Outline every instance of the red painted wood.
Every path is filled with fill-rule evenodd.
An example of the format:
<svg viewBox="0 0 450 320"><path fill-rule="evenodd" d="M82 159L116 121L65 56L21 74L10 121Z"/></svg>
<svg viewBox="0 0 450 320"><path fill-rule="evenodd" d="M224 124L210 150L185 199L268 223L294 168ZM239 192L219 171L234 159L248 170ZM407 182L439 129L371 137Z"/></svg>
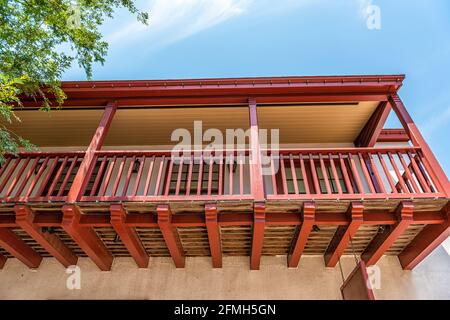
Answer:
<svg viewBox="0 0 450 320"><path fill-rule="evenodd" d="M346 226L340 226L337 230L330 243L326 251L324 257L326 267L335 267L337 263L347 247L349 243L363 223L364 207L362 203L354 202L350 206L348 213L350 219L350 223Z"/></svg>
<svg viewBox="0 0 450 320"><path fill-rule="evenodd" d="M230 196L233 195L233 176L234 172L233 171L234 159L232 154L230 155L228 155L229 163L229 194Z"/></svg>
<svg viewBox="0 0 450 320"><path fill-rule="evenodd" d="M359 300L357 301L366 300L375 300L374 294L372 289L370 285L370 281L365 263L362 261L360 261L347 278L344 282L340 288L343 300Z"/></svg>
<svg viewBox="0 0 450 320"><path fill-rule="evenodd" d="M117 157L115 155L111 160L105 177L103 181L102 186L99 192L99 196L103 196L105 195L109 185L115 165Z"/></svg>
<svg viewBox="0 0 450 320"><path fill-rule="evenodd" d="M198 172L197 190L197 196L201 195L202 194L203 182L203 171L204 161L203 154L200 155L200 160Z"/></svg>
<svg viewBox="0 0 450 320"><path fill-rule="evenodd" d="M4 266L7 260L7 258L3 255L0 253L0 270L3 269Z"/></svg>
<svg viewBox="0 0 450 320"><path fill-rule="evenodd" d="M80 220L82 215L77 206L73 205L65 205L62 207L63 217L61 225L65 231L103 272L111 269L113 259L112 255L92 227L87 227L80 224Z"/></svg>
<svg viewBox="0 0 450 320"><path fill-rule="evenodd" d="M114 181L113 187L111 195L114 196L116 196L118 189L122 176L126 162L126 156L123 156L121 162L120 160L118 171Z"/></svg>
<svg viewBox="0 0 450 320"><path fill-rule="evenodd" d="M377 166L371 153L368 153L368 157L370 165L370 168L373 173L374 179L375 179L375 183L378 188L377 192L382 192L380 193L387 194L386 189L379 173Z"/></svg>
<svg viewBox="0 0 450 320"><path fill-rule="evenodd" d="M95 166L96 160L95 151L99 151L103 144L117 108L117 102L109 102L106 106L100 122L86 151L85 155L75 176L67 197L67 202L71 203L77 201L80 196L84 194L83 186L85 187L87 182L90 177Z"/></svg>
<svg viewBox="0 0 450 320"><path fill-rule="evenodd" d="M141 179L142 179L142 174L146 159L145 155L140 158L140 163L138 171L136 175L135 181L132 193L133 196L136 196L138 192ZM148 188L144 194L145 196L146 194L147 196ZM149 172L149 177L151 177L151 172ZM146 185L147 187L147 184Z"/></svg>
<svg viewBox="0 0 450 320"><path fill-rule="evenodd" d="M168 205L157 205L158 224L160 229L163 235L165 242L170 253L176 268L185 268L185 258L184 251L182 247L178 232L176 228L172 223L172 214L170 209Z"/></svg>
<svg viewBox="0 0 450 320"><path fill-rule="evenodd" d="M338 194L342 194L342 187L340 183L336 168L333 158L333 156L330 152L328 155L328 156L334 180L337 188L337 192Z"/></svg>
<svg viewBox="0 0 450 320"><path fill-rule="evenodd" d="M391 110L391 105L386 101L382 101L374 112L365 126L360 133L358 137L355 141L355 146L362 147L373 147L376 143L385 124Z"/></svg>
<svg viewBox="0 0 450 320"><path fill-rule="evenodd" d="M250 130L250 150L249 163L250 179L251 193L255 201L264 201L265 197L264 184L262 172L260 143L259 138L259 128L257 110L257 104L255 98L249 98L248 103L249 110Z"/></svg>
<svg viewBox="0 0 450 320"><path fill-rule="evenodd" d="M49 160L49 157L46 157L44 161L41 165L37 173L33 179L25 195L25 198L28 198L32 193L38 181L42 175L45 170Z"/></svg>
<svg viewBox="0 0 450 320"><path fill-rule="evenodd" d="M312 229L315 223L316 217L316 207L315 203L311 202L305 202L302 213L302 222L297 235L293 242L292 246L288 255L288 267L293 268L297 267L301 256L303 252Z"/></svg>
<svg viewBox="0 0 450 320"><path fill-rule="evenodd" d="M365 192L360 178L359 173L356 166L355 162L353 158L353 154L349 153L348 154L348 160L350 164L350 170L357 187L359 195L360 194L364 194Z"/></svg>
<svg viewBox="0 0 450 320"><path fill-rule="evenodd" d="M34 173L34 171L40 159L40 157L38 157L34 159L34 161L28 170L26 175L23 179L21 184L17 190L15 194L16 194L16 198L22 195L22 193L29 181L29 180Z"/></svg>
<svg viewBox="0 0 450 320"><path fill-rule="evenodd" d="M161 183L162 179L163 170L165 162L165 156L163 155L161 159L161 160L158 173L156 182L154 195L157 196L159 193Z"/></svg>
<svg viewBox="0 0 450 320"><path fill-rule="evenodd" d="M323 155L321 154L319 154L319 159L322 173L325 183L326 188L326 192L327 194L331 194L331 189L329 181L328 175L324 162Z"/></svg>
<svg viewBox="0 0 450 320"><path fill-rule="evenodd" d="M223 195L224 175L224 163L223 154L220 154L219 166L219 170L218 187L218 195Z"/></svg>
<svg viewBox="0 0 450 320"><path fill-rule="evenodd" d="M29 162L31 158L28 158L23 161L22 165L18 171L15 175L15 176L4 196L5 198L9 198L9 197L14 189L16 185L20 180L25 169L28 165ZM17 162L20 162L20 159L17 159Z"/></svg>
<svg viewBox="0 0 450 320"><path fill-rule="evenodd" d="M305 192L306 194L310 194L310 189L307 175L306 170L306 169L304 161L303 156L304 155L300 154L299 155L300 166L304 183L305 188Z"/></svg>
<svg viewBox="0 0 450 320"><path fill-rule="evenodd" d="M186 195L188 196L190 195L192 180L192 176L193 168L195 160L194 156L192 155L190 158L188 173L187 179L186 190Z"/></svg>
<svg viewBox="0 0 450 320"><path fill-rule="evenodd" d="M382 129L382 130L378 138L377 142L408 142L410 139L405 130L403 129Z"/></svg>
<svg viewBox="0 0 450 320"><path fill-rule="evenodd" d="M130 254L134 259L139 268L147 268L149 261L149 257L144 247L141 242L137 233L135 229L125 224L127 214L125 210L121 204L114 204L110 206L111 220L110 219L111 224Z"/></svg>
<svg viewBox="0 0 450 320"><path fill-rule="evenodd" d="M265 221L265 206L263 203L259 203L255 202L254 205L254 209L252 239L252 243L250 263L250 270L260 270L260 260L261 258L264 239Z"/></svg>
<svg viewBox="0 0 450 320"><path fill-rule="evenodd" d="M350 180L347 168L344 157L343 156L341 153L338 154L340 162L340 167L342 171L345 183L347 188L347 192L350 194L353 194L354 192L353 187Z"/></svg>
<svg viewBox="0 0 450 320"><path fill-rule="evenodd" d="M92 196L96 195L103 172L104 171L107 164L107 158L105 155L101 161L101 163L95 179L94 182L92 189L90 193L90 196Z"/></svg>
<svg viewBox="0 0 450 320"><path fill-rule="evenodd" d="M149 168L147 175L144 191L143 195L146 196L148 195L148 192L150 184L153 171L156 159L156 158L157 157L153 156L150 161ZM159 184L158 183L155 187L155 189L158 188ZM158 180L160 179L159 177ZM156 196L156 191L155 194Z"/></svg>
<svg viewBox="0 0 450 320"><path fill-rule="evenodd" d="M11 162L13 162L13 163L10 167L1 184L0 185L0 190L3 190L8 182L11 176L19 163L19 159L14 159L12 160L8 159L7 163L2 167L2 171L6 169ZM3 172L2 173L3 175Z"/></svg>
<svg viewBox="0 0 450 320"><path fill-rule="evenodd" d="M404 176L405 174L407 178L415 193L420 193L421 191L417 185L415 180L413 178L409 169L409 167L406 163L403 157L402 153L398 152L397 154L398 158L399 158L404 170Z"/></svg>
<svg viewBox="0 0 450 320"><path fill-rule="evenodd" d="M72 160L72 162L67 172L63 181L57 194L58 197L63 195L65 188L70 178L72 172L74 168L78 161L78 157L76 155Z"/></svg>
<svg viewBox="0 0 450 320"><path fill-rule="evenodd" d="M183 161L184 159L182 155L179 161L179 165L177 177L176 186L175 195L179 195L180 192L181 182L183 167Z"/></svg>
<svg viewBox="0 0 450 320"><path fill-rule="evenodd" d="M171 180L172 176L173 167L174 163L174 159L171 157L169 160L168 169L166 173L165 186L164 194L165 196L169 195L170 189Z"/></svg>
<svg viewBox="0 0 450 320"><path fill-rule="evenodd" d="M375 194L376 192L375 188L373 184L372 179L367 168L366 163L361 153L358 153L358 158L360 162L361 167L366 181L369 187L370 193Z"/></svg>
<svg viewBox="0 0 450 320"><path fill-rule="evenodd" d="M289 157L290 163L291 173L293 181L294 191L295 194L299 194L298 183L295 167L294 159L292 154L291 153Z"/></svg>
<svg viewBox="0 0 450 320"><path fill-rule="evenodd" d="M7 228L0 228L0 246L2 247L12 255L30 268L38 268L43 258L33 249L11 230Z"/></svg>
<svg viewBox="0 0 450 320"><path fill-rule="evenodd" d="M51 157L54 158L51 166L42 182L41 181L40 186L37 192L35 197L37 197L41 196L49 182L52 177L52 175L57 166L59 162L59 156L55 156L57 157Z"/></svg>
<svg viewBox="0 0 450 320"><path fill-rule="evenodd" d="M283 155L280 155L280 164L281 176L281 180L283 189L282 191L284 195L288 194L288 190L286 174L285 161Z"/></svg>
<svg viewBox="0 0 450 320"><path fill-rule="evenodd" d="M47 197L49 197L52 195L55 188L61 176L63 171L67 164L69 157L67 156L65 156L63 161L60 166L55 176L49 189L47 193Z"/></svg>
<svg viewBox="0 0 450 320"><path fill-rule="evenodd" d="M16 224L21 227L24 231L64 266L67 267L71 265L76 265L78 257L62 242L56 234L45 232L42 231L40 227L34 224L35 214L28 206L22 205L16 205L14 209L16 216Z"/></svg>
<svg viewBox="0 0 450 320"><path fill-rule="evenodd" d="M400 185L401 191L399 192L404 193L409 193L409 190L404 182L402 174L400 172L395 160L390 152L389 151L388 155L391 165L393 168L398 179L398 184Z"/></svg>
<svg viewBox="0 0 450 320"><path fill-rule="evenodd" d="M131 177L133 173L133 168L136 160L136 156L133 156L130 162L129 163L128 171L126 177L125 183L122 192L122 196L126 196L127 194L128 188L130 183Z"/></svg>
<svg viewBox="0 0 450 320"><path fill-rule="evenodd" d="M310 153L309 155L310 169L314 184L315 193L317 194L321 194L321 191L318 179L317 172L314 160L312 154Z"/></svg>
<svg viewBox="0 0 450 320"><path fill-rule="evenodd" d="M220 232L218 223L218 219L217 206L214 204L205 204L205 222L207 230L210 250L212 261L213 268L222 268L222 258L221 247Z"/></svg>
<svg viewBox="0 0 450 320"><path fill-rule="evenodd" d="M444 241L450 236L450 202L441 210L445 220L442 224L433 224L435 225L428 224L412 241L401 253L398 257L403 269L411 270L424 260L429 255Z"/></svg>
<svg viewBox="0 0 450 320"><path fill-rule="evenodd" d="M381 153L378 153L377 155L384 172L387 179L391 188L391 192L395 194L396 192L397 194L397 190L396 188L392 177L389 170L388 169L386 164L384 158Z"/></svg>
<svg viewBox="0 0 450 320"><path fill-rule="evenodd" d="M400 204L397 210L398 222L394 225L388 227L382 233L378 233L365 250L361 256L361 259L368 265L375 265L382 256L392 245L397 239L408 227L413 221L413 217L414 205L410 202L405 201Z"/></svg>

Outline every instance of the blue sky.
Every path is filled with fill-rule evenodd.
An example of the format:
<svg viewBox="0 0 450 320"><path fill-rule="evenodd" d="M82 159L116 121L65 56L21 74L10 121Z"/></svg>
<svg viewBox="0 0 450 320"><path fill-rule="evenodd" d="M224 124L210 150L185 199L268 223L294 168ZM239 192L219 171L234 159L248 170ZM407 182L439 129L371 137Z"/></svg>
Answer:
<svg viewBox="0 0 450 320"><path fill-rule="evenodd" d="M150 23L148 27L138 24L130 14L122 10L118 11L115 18L106 22L101 31L110 45L106 64L94 67L94 80L115 79L152 79L218 77L308 75L379 74L406 73L406 80L400 94L408 109L447 173L450 174L450 62L450 1L443 0L276 0L138 0L137 4L139 8L150 11ZM368 5L377 5L381 11L381 30L368 30L364 12ZM65 74L64 80L85 80L85 74L75 66ZM396 122L391 119L388 124L395 126Z"/></svg>

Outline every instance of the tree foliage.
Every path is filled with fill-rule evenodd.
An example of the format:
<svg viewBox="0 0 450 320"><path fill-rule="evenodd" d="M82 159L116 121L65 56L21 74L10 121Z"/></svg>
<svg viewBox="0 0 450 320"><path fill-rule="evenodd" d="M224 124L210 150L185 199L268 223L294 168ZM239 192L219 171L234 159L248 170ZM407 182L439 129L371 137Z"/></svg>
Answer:
<svg viewBox="0 0 450 320"><path fill-rule="evenodd" d="M137 17L140 22L147 24L148 20L148 14L137 9L132 0L0 0L0 162L5 152L16 154L21 147L28 149L34 147L31 143L8 130L5 124L20 120L13 111L22 106L21 100L24 96L31 97L38 101L41 109L47 111L54 107L61 107L66 97L60 86L61 75L75 62L85 70L88 79L92 78L92 68L94 63L104 63L108 45L102 38L99 28L107 18L112 18L116 9L125 8Z"/></svg>

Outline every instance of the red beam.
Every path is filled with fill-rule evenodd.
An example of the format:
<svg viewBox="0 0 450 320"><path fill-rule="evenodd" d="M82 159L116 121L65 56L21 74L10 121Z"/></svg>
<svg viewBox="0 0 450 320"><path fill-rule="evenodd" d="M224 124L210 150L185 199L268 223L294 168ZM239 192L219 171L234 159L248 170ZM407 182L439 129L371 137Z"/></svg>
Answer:
<svg viewBox="0 0 450 320"><path fill-rule="evenodd" d="M120 238L123 243L137 264L141 268L147 268L149 263L149 258L147 254L135 229L125 224L127 216L126 212L121 204L114 204L110 206L111 218L111 224Z"/></svg>
<svg viewBox="0 0 450 320"><path fill-rule="evenodd" d="M389 97L389 101L391 104L393 109L396 113L405 130L412 141L413 145L421 147L422 152L426 161L428 162L431 167L432 172L429 173L436 176L435 182L441 186L441 191L445 193L450 198L450 183L444 171L436 158L407 111L403 103L400 98L397 94L394 94Z"/></svg>
<svg viewBox="0 0 450 320"><path fill-rule="evenodd" d="M364 206L360 203L352 203L349 209L350 223L348 226L340 226L337 230L330 243L329 247L328 247L324 256L326 267L335 267L341 256L343 254L349 243L360 227L363 223L363 216Z"/></svg>
<svg viewBox="0 0 450 320"><path fill-rule="evenodd" d="M82 214L76 205L64 205L62 208L63 214L62 227L66 232L68 234L102 271L107 271L111 269L113 257L105 245L99 237L93 228L82 226L80 222Z"/></svg>
<svg viewBox="0 0 450 320"><path fill-rule="evenodd" d="M17 205L13 208L16 214L16 222L25 232L54 257L66 268L71 265L76 265L78 258L60 239L57 235L42 231L41 227L35 225L34 222L35 214L28 206L22 205Z"/></svg>
<svg viewBox="0 0 450 320"><path fill-rule="evenodd" d="M388 117L391 110L391 107L389 103L385 101L379 103L379 105L374 112L364 127L355 141L355 146L360 147L373 147L376 143L384 125Z"/></svg>
<svg viewBox="0 0 450 320"><path fill-rule="evenodd" d="M444 223L439 225L427 225L402 252L398 257L403 268L407 270L411 270L421 262L445 240L450 236L450 203L442 210L443 214L446 218Z"/></svg>
<svg viewBox="0 0 450 320"><path fill-rule="evenodd" d="M261 159L261 154L259 136L259 129L256 102L254 98L250 98L248 102L249 106L250 132L250 160L249 164L250 168L250 177L251 193L255 201L264 201L265 199L263 176L262 172Z"/></svg>
<svg viewBox="0 0 450 320"><path fill-rule="evenodd" d="M408 227L412 223L413 219L413 211L414 207L411 202L402 202L399 206L397 210L398 219L399 219L397 223L386 228L383 232L378 234L371 242L361 256L361 259L368 265L374 265L392 245L397 239Z"/></svg>
<svg viewBox="0 0 450 320"><path fill-rule="evenodd" d="M94 169L96 158L95 152L101 149L117 108L117 103L108 103L103 114L99 124L87 150L78 170L68 194L67 199L68 203L75 202L81 195L81 193Z"/></svg>
<svg viewBox="0 0 450 320"><path fill-rule="evenodd" d="M405 130L403 129L382 129L382 130L378 138L377 142L407 142L410 140Z"/></svg>
<svg viewBox="0 0 450 320"><path fill-rule="evenodd" d="M162 233L168 249L175 264L176 268L185 268L185 258L184 251L182 247L180 238L176 228L172 223L172 213L168 205L157 205L158 224Z"/></svg>
<svg viewBox="0 0 450 320"><path fill-rule="evenodd" d="M0 228L0 245L7 251L30 268L38 268L43 258L33 249L11 230L6 228Z"/></svg>
<svg viewBox="0 0 450 320"><path fill-rule="evenodd" d="M217 206L214 204L205 204L205 219L208 236L213 268L222 268L222 258L221 247L220 232L218 222Z"/></svg>
<svg viewBox="0 0 450 320"><path fill-rule="evenodd" d="M260 262L262 251L264 239L265 221L265 205L262 203L254 203L253 229L252 244L250 264L250 270L259 270L260 266Z"/></svg>
<svg viewBox="0 0 450 320"><path fill-rule="evenodd" d="M6 262L7 258L3 255L0 253L0 270L3 269L4 266Z"/></svg>
<svg viewBox="0 0 450 320"><path fill-rule="evenodd" d="M297 267L301 256L303 252L312 229L315 223L315 217L316 207L315 203L311 202L305 202L304 205L302 215L302 223L299 228L299 232L294 240L289 254L288 255L288 267L293 268Z"/></svg>

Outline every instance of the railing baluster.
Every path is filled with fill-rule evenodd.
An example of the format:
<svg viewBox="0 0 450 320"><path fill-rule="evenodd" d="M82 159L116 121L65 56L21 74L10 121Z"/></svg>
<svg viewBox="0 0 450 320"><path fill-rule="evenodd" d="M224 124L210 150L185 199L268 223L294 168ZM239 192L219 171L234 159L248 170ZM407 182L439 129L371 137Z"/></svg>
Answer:
<svg viewBox="0 0 450 320"><path fill-rule="evenodd" d="M15 170L20 161L20 158L16 159L11 160L11 162L14 161L14 162L11 166L11 167L4 178L3 181L0 186L0 190L3 190L8 182L11 176ZM6 169L7 165L6 165L1 169Z"/></svg>
<svg viewBox="0 0 450 320"><path fill-rule="evenodd" d="M49 159L48 155L44 160L44 161L41 165L37 173L31 183L27 191L25 195L26 200L32 193L35 187L41 176L45 170L49 160Z"/></svg>
<svg viewBox="0 0 450 320"><path fill-rule="evenodd" d="M125 183L123 189L122 193L122 197L125 197L127 193L131 178L135 163L136 159L136 156L133 156L129 164L129 166L127 174Z"/></svg>
<svg viewBox="0 0 450 320"><path fill-rule="evenodd" d="M432 168L429 164L426 158L419 152L417 152L417 155L419 159L419 167L423 169L422 173L423 172L424 176L428 176L429 179L426 180L430 180L430 188L431 188L433 193L434 193L439 191L438 186L442 188L437 177L434 173L433 169Z"/></svg>
<svg viewBox="0 0 450 320"><path fill-rule="evenodd" d="M197 195L201 195L203 186L203 165L204 160L203 158L203 154L201 154L200 157L199 169L198 176L197 191Z"/></svg>
<svg viewBox="0 0 450 320"><path fill-rule="evenodd" d="M132 193L133 198L134 197L136 196L139 189L140 182L142 177L142 174L146 158L144 154L139 160L139 166L138 171L137 171L134 185ZM146 194L145 195L146 197Z"/></svg>
<svg viewBox="0 0 450 320"><path fill-rule="evenodd" d="M354 179L355 179L356 185L358 189L359 194L364 194L365 192L360 178L359 173L357 169L356 164L351 153L348 153L348 157L350 165L351 172Z"/></svg>
<svg viewBox="0 0 450 320"><path fill-rule="evenodd" d="M271 154L270 158L271 160L271 176L273 188L273 194L276 195L278 194L276 178L276 174L275 171L273 155Z"/></svg>
<svg viewBox="0 0 450 320"><path fill-rule="evenodd" d="M218 187L218 195L222 195L223 193L223 166L223 155L221 152L220 156L219 165L219 170Z"/></svg>
<svg viewBox="0 0 450 320"><path fill-rule="evenodd" d="M168 161L169 161L169 165L166 177L165 185L166 183L165 188L164 195L167 196L169 195L171 183L173 167L174 161L172 157L170 157Z"/></svg>
<svg viewBox="0 0 450 320"><path fill-rule="evenodd" d="M163 155L161 160L159 169L158 173L155 187L155 191L154 195L157 196L159 192L159 188L161 183L163 170L165 162L165 155Z"/></svg>
<svg viewBox="0 0 450 320"><path fill-rule="evenodd" d="M123 172L126 162L127 159L125 155L124 157L123 155L122 160L119 165L119 167L114 183L111 196L114 197L115 197L118 189Z"/></svg>
<svg viewBox="0 0 450 320"><path fill-rule="evenodd" d="M240 195L242 196L244 192L244 180L243 163L243 158L242 154L238 156L239 166L239 178L240 184L239 182L240 190Z"/></svg>
<svg viewBox="0 0 450 320"><path fill-rule="evenodd" d="M117 158L115 155L110 162L109 165L108 170L106 175L100 192L99 191L99 196L105 196L107 190L112 174L115 164Z"/></svg>
<svg viewBox="0 0 450 320"><path fill-rule="evenodd" d="M233 154L230 154L229 159L229 195L232 195L233 193L233 169L234 159Z"/></svg>
<svg viewBox="0 0 450 320"><path fill-rule="evenodd" d="M409 180L412 187L416 193L420 193L421 192L415 181L412 176L408 167L408 166L405 161L402 154L399 152L397 152L397 156L399 157L402 167L403 166L407 179Z"/></svg>
<svg viewBox="0 0 450 320"><path fill-rule="evenodd" d="M325 183L326 188L326 192L327 194L331 194L331 190L329 181L328 176L327 170L325 165L324 162L323 157L321 152L319 155L319 159L322 173Z"/></svg>
<svg viewBox="0 0 450 320"><path fill-rule="evenodd" d="M381 153L377 153L378 158L380 162L384 172L386 176L392 191L390 192L394 193L398 193L394 183L391 175L384 160L384 158L382 154Z"/></svg>
<svg viewBox="0 0 450 320"><path fill-rule="evenodd" d="M398 179L398 183L399 183L403 193L409 193L409 189L406 186L403 180L403 178L396 164L391 152L389 152L387 153L391 164L396 174Z"/></svg>
<svg viewBox="0 0 450 320"><path fill-rule="evenodd" d="M21 196L21 195L29 180L33 174L38 163L41 158L42 157L36 157L30 168L28 169L27 173L20 186L17 190L16 194L16 198L22 197Z"/></svg>
<svg viewBox="0 0 450 320"><path fill-rule="evenodd" d="M315 162L311 153L309 153L309 158L311 173L313 179L315 191L316 194L320 194L322 193L318 179L318 174L316 169Z"/></svg>
<svg viewBox="0 0 450 320"><path fill-rule="evenodd" d="M65 156L63 161L57 172L56 176L55 176L49 189L47 193L47 197L51 197L56 186L61 176L63 171L67 164L69 157L67 156Z"/></svg>
<svg viewBox="0 0 450 320"><path fill-rule="evenodd" d="M330 162L331 169L334 179L336 185L337 191L338 194L342 194L342 188L340 184L340 182L335 165L333 158L333 155L330 153L328 153L329 162Z"/></svg>
<svg viewBox="0 0 450 320"><path fill-rule="evenodd" d="M44 191L45 189L45 188L49 182L50 179L59 161L59 156L56 156L51 166L46 175L46 177L42 182L40 185L40 187L37 192L36 195L36 197L40 197Z"/></svg>
<svg viewBox="0 0 450 320"><path fill-rule="evenodd" d="M0 179L1 177L10 163L11 162L11 158L9 156L0 168Z"/></svg>
<svg viewBox="0 0 450 320"><path fill-rule="evenodd" d="M186 194L187 196L190 195L191 190L192 176L193 168L195 160L195 156L191 154L190 159L188 172L187 183L186 190Z"/></svg>
<svg viewBox="0 0 450 320"><path fill-rule="evenodd" d="M299 194L298 183L297 178L294 161L293 159L293 155L291 154L289 155L290 159L290 162L291 172L294 188L294 192L297 196Z"/></svg>
<svg viewBox="0 0 450 320"><path fill-rule="evenodd" d="M384 194L386 194L386 190L384 184L378 171L378 169L371 153L368 153L369 160L371 165L371 168L377 182L377 184L381 190L380 191Z"/></svg>
<svg viewBox="0 0 450 320"><path fill-rule="evenodd" d="M182 154L180 157L178 172L177 177L176 187L175 194L175 195L179 195L181 184L181 180L183 169L183 162L184 158Z"/></svg>
<svg viewBox="0 0 450 320"><path fill-rule="evenodd" d="M210 157L208 172L208 180L207 191L207 195L211 195L212 191L211 192L212 186L212 182L213 168L214 158L211 152Z"/></svg>
<svg viewBox="0 0 450 320"><path fill-rule="evenodd" d="M145 183L143 196L148 196L149 186L150 188L151 179L156 159L155 155L154 154L150 160L149 167L147 174L146 182ZM144 156L144 161L142 162L142 166L144 166L145 157Z"/></svg>
<svg viewBox="0 0 450 320"><path fill-rule="evenodd" d="M101 161L100 166L95 178L94 183L92 187L90 193L90 197L95 196L97 190L106 164L107 157L105 155Z"/></svg>
<svg viewBox="0 0 450 320"><path fill-rule="evenodd" d="M282 184L283 190L283 194L288 194L288 189L287 185L286 172L284 158L282 154L280 154L280 160L281 170Z"/></svg>
<svg viewBox="0 0 450 320"><path fill-rule="evenodd" d="M338 154L340 163L341 170L343 175L347 190L349 194L354 194L353 186L350 179L344 157L343 156L341 153Z"/></svg>
<svg viewBox="0 0 450 320"><path fill-rule="evenodd" d="M426 181L425 177L424 177L422 172L419 168L417 164L415 159L409 151L408 153L407 153L416 176L417 177L419 181L421 186L425 193L430 193L431 191L429 184Z"/></svg>
<svg viewBox="0 0 450 320"><path fill-rule="evenodd" d="M305 164L304 162L303 155L301 154L299 154L299 158L301 171L302 175L306 194L310 194L310 189L307 175L306 170Z"/></svg>
<svg viewBox="0 0 450 320"><path fill-rule="evenodd" d="M28 165L31 158L28 158L23 161L22 165L16 174L12 182L9 187L4 196L4 198L9 198L9 197L11 193L14 189L16 185L20 180L25 169ZM18 161L21 162L21 160L19 157Z"/></svg>
<svg viewBox="0 0 450 320"><path fill-rule="evenodd" d="M367 183L369 187L370 192L373 194L377 193L376 192L375 188L374 188L372 180L369 173L364 159L361 153L358 153L358 156L363 173L364 176Z"/></svg>

